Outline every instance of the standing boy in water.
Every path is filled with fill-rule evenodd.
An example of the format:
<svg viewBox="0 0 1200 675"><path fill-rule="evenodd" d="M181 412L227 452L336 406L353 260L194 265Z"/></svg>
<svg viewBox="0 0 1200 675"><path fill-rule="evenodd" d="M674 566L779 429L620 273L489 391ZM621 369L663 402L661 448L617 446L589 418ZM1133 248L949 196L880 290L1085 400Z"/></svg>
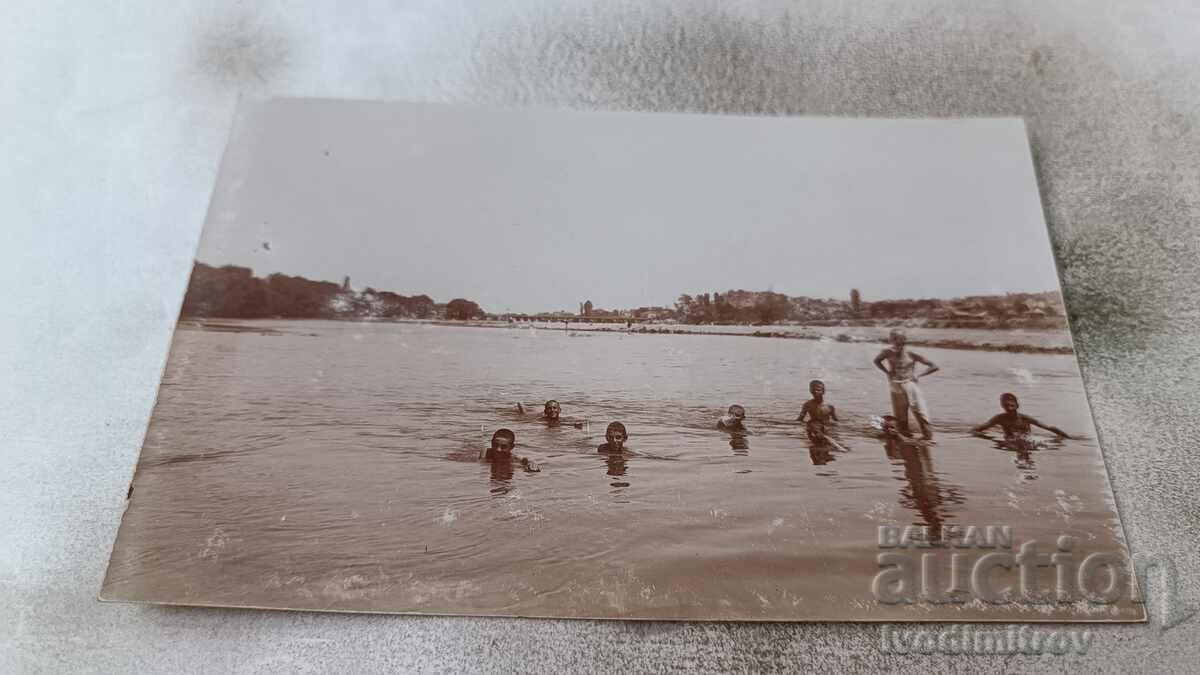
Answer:
<svg viewBox="0 0 1200 675"><path fill-rule="evenodd" d="M919 377L928 376L940 369L930 361L906 348L906 334L899 328L891 330L889 338L892 347L883 349L874 360L874 365L887 375L894 414L897 420L899 433L910 436L908 414L910 409L919 424L924 440L932 440L932 436L927 405L917 384ZM927 369L918 376L915 369L918 363L926 365Z"/></svg>
<svg viewBox="0 0 1200 675"><path fill-rule="evenodd" d="M726 415L721 416L717 422L717 428L729 431L745 431L744 421L746 416L746 412L744 407L735 403L729 407Z"/></svg>
<svg viewBox="0 0 1200 675"><path fill-rule="evenodd" d="M829 441L827 434L829 423L838 421L834 406L824 401L825 385L821 380L812 380L809 387L812 399L803 404L802 409L797 421L806 422L806 429L809 439L814 442L825 443Z"/></svg>
<svg viewBox="0 0 1200 675"><path fill-rule="evenodd" d="M987 422L972 429L973 433L982 435L984 431L998 424L1003 429L1006 441L1026 441L1033 425L1051 432L1062 438L1071 438L1068 434L1056 427L1045 425L1034 418L1018 413L1019 403L1017 397L1011 393L1003 393L999 399L1004 412L994 416Z"/></svg>
<svg viewBox="0 0 1200 675"><path fill-rule="evenodd" d="M624 445L628 438L628 435L625 427L620 421L614 421L609 424L606 430L606 443L597 447L597 452L607 454L622 454L626 452Z"/></svg>
<svg viewBox="0 0 1200 675"><path fill-rule="evenodd" d="M494 433L489 447L480 451L479 459L491 463L510 463L516 460L526 471L535 472L540 471L539 467L527 458L514 455L513 450L515 446L515 433L507 428L501 428Z"/></svg>

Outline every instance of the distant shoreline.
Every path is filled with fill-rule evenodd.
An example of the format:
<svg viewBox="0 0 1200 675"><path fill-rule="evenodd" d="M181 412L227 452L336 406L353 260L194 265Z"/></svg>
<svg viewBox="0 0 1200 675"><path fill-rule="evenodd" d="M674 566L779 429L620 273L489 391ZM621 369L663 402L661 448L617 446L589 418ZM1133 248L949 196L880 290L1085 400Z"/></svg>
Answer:
<svg viewBox="0 0 1200 675"><path fill-rule="evenodd" d="M864 338L843 333L833 337L813 334L764 329L750 332L688 330L687 326L678 324L667 327L641 326L627 329L614 323L613 327L577 327L565 328L554 325L515 324L506 322L456 321L429 319L374 319L365 321L346 319L216 319L189 317L180 319L179 325L217 332L244 333L257 333L263 335L279 335L283 333L268 327L236 324L230 322L281 321L329 321L342 322L423 324L452 327L507 329L571 332L622 333L642 335L686 335L784 339L835 342L847 344L887 344L886 338ZM915 347L1013 353L1072 355L1075 350L1070 346L1048 346L1021 344L976 343L958 339L942 339L934 340L909 337L908 345ZM956 330L932 328L931 330Z"/></svg>
<svg viewBox="0 0 1200 675"><path fill-rule="evenodd" d="M724 336L785 339L834 342L850 344L887 344L886 338L874 339L857 338L844 333L832 338L826 336L782 331L758 330L750 333L726 331L702 331L677 328L656 328L645 326L626 329L622 327L602 328L593 327L565 328L553 326L539 326L502 323L487 323L467 321L435 321L428 322L436 325L484 328L509 328L556 331L618 333L653 335L683 335ZM1074 349L1070 346L1046 346L1019 344L974 343L955 339L933 340L909 337L908 346L947 349L1017 353L1074 355Z"/></svg>

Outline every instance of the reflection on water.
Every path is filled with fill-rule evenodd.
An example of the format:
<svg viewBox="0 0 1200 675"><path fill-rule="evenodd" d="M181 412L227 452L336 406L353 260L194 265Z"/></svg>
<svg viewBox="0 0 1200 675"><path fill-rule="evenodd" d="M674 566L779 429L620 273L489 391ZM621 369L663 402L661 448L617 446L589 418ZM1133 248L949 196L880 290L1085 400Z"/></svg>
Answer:
<svg viewBox="0 0 1200 675"><path fill-rule="evenodd" d="M611 477L622 477L626 476L628 461L627 456L623 454L604 454L603 458L607 466L607 475ZM609 484L615 488L625 488L631 486L627 480L613 480Z"/></svg>
<svg viewBox="0 0 1200 675"><path fill-rule="evenodd" d="M796 419L810 380L820 378L842 419L835 437L847 449L878 447L870 419L891 410L886 381L870 365L879 345L734 337L588 333L589 340L559 332L417 325L265 321L271 332L223 333L184 328L177 332L105 591L128 598L240 605L537 615L780 618L857 617L875 568L878 525L1010 524L1024 537L1053 538L1066 529L1094 548L1117 546L1114 516L1076 366L1072 357L946 350L933 355L943 370L923 383L939 445L885 447L885 455L811 444ZM968 431L1009 390L1083 440L1001 452ZM512 460L479 465L479 453L500 426L515 431L515 452L538 463L541 473L526 473ZM597 455L598 431L619 418L636 442L636 454ZM731 399L745 404L756 437L714 429ZM547 424L539 410L551 398L561 405L562 422Z"/></svg>
<svg viewBox="0 0 1200 675"><path fill-rule="evenodd" d="M992 439L993 447L1011 455L1015 466L1025 480L1038 480L1037 459L1040 452L1057 450L1063 446L1063 440L1056 437L1037 439L1025 437L1027 438L1003 439Z"/></svg>
<svg viewBox="0 0 1200 675"><path fill-rule="evenodd" d="M914 524L927 526L930 542L941 542L943 526L951 519L965 500L959 487L948 483L935 471L929 446L924 443L898 437L888 437L884 443L885 455L902 468L904 486L900 491L900 504L915 512L917 519Z"/></svg>
<svg viewBox="0 0 1200 675"><path fill-rule="evenodd" d="M510 481L513 479L514 473L513 459L510 457L503 459L496 459L488 462L490 471L490 478L493 483L502 483L506 492ZM497 492L495 487L492 492Z"/></svg>
<svg viewBox="0 0 1200 675"><path fill-rule="evenodd" d="M750 447L749 439L746 433L742 432L730 432L729 445L735 456L748 456Z"/></svg>
<svg viewBox="0 0 1200 675"><path fill-rule="evenodd" d="M627 459L625 455L619 454L608 454L604 456L608 468L607 475L612 476L625 476L627 465Z"/></svg>
<svg viewBox="0 0 1200 675"><path fill-rule="evenodd" d="M823 466L835 460L834 459L832 447L827 444L811 443L809 450L810 460L814 466Z"/></svg>

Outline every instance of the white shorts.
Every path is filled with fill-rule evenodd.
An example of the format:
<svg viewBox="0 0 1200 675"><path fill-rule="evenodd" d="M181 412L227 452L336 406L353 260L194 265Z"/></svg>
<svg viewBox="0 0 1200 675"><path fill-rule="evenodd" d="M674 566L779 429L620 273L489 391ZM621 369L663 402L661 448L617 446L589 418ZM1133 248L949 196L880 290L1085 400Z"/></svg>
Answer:
<svg viewBox="0 0 1200 675"><path fill-rule="evenodd" d="M911 410L915 416L927 423L930 419L927 404L916 382L910 380L890 382L890 390L894 416L900 424L906 426L908 417L908 411Z"/></svg>

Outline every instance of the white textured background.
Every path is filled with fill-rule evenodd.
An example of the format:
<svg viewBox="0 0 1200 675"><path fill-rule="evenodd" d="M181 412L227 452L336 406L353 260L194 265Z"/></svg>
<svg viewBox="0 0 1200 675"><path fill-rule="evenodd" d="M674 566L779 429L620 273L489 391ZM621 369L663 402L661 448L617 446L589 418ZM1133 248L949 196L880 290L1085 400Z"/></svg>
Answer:
<svg viewBox="0 0 1200 675"><path fill-rule="evenodd" d="M1200 662L1200 615L1166 628L1154 604L1150 625L1102 627L1087 657L909 657L879 654L879 627L867 625L644 624L360 616L149 608L95 603L227 132L239 96L291 95L466 102L555 108L781 114L908 116L1014 115L1027 117L1054 246L1114 487L1134 552L1171 558L1180 572L1176 608L1200 599L1200 457L1196 416L1200 406L1200 281L1194 271L1200 248L1200 6L1192 0L794 2L485 2L246 3L224 2L42 2L7 0L0 7L0 420L0 670L223 671L378 669L464 670L866 668L1002 670L1083 669L1095 671L1194 670Z"/></svg>

